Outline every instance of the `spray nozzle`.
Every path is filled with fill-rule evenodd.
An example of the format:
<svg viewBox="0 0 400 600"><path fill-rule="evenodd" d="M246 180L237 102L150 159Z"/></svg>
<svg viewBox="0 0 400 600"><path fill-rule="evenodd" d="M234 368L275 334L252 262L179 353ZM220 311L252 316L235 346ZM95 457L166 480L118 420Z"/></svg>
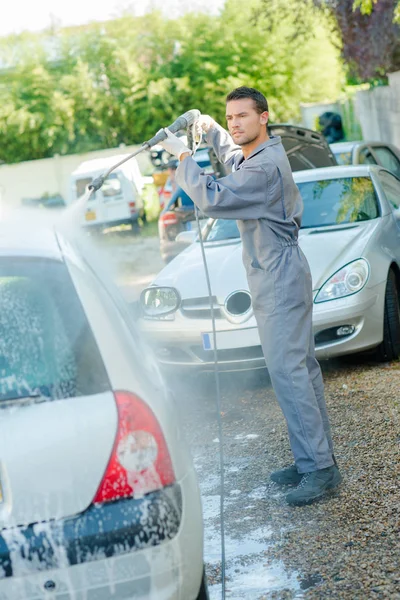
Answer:
<svg viewBox="0 0 400 600"><path fill-rule="evenodd" d="M105 180L105 177L102 175L93 180L88 186L88 189L91 190L98 191L102 186Z"/></svg>

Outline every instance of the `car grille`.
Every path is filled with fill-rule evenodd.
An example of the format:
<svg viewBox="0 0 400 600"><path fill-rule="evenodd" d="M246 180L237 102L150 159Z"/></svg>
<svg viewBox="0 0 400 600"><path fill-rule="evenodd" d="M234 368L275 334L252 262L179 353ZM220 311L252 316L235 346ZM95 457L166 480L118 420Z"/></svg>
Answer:
<svg viewBox="0 0 400 600"><path fill-rule="evenodd" d="M212 316L210 306L210 301L208 297L203 297L201 298L195 298L183 300L181 306L181 311L184 316L190 319L205 319L210 320ZM219 305L215 296L211 297L213 302L214 316L217 319L223 318Z"/></svg>

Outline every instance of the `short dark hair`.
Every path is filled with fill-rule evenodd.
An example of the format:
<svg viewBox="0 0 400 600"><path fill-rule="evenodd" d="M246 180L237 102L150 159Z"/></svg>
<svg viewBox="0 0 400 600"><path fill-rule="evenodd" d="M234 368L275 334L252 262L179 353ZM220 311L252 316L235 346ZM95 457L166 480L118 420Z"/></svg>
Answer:
<svg viewBox="0 0 400 600"><path fill-rule="evenodd" d="M228 94L226 98L226 103L231 101L246 98L251 98L254 102L256 111L260 114L264 112L268 112L268 104L267 100L263 94L256 89L244 86L242 86L235 89Z"/></svg>

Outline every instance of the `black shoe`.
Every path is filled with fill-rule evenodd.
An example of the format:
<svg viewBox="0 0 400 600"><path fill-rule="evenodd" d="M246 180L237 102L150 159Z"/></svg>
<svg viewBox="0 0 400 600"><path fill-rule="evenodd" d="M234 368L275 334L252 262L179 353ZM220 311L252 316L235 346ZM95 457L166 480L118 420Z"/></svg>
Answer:
<svg viewBox="0 0 400 600"><path fill-rule="evenodd" d="M298 485L302 479L303 475L299 474L295 464L272 473L270 476L270 480L280 485Z"/></svg>
<svg viewBox="0 0 400 600"><path fill-rule="evenodd" d="M339 485L342 481L342 477L336 465L327 468L304 474L297 488L291 492L286 496L286 500L289 505L298 506L309 504L323 497L326 493Z"/></svg>

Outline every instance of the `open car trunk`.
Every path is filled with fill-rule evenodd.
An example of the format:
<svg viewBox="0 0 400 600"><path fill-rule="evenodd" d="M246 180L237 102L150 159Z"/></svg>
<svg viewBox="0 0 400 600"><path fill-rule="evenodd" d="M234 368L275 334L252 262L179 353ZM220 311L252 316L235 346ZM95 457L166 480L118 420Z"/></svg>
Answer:
<svg viewBox="0 0 400 600"><path fill-rule="evenodd" d="M291 166L292 171L296 171L315 168L337 166L337 161L328 144L325 138L321 133L295 125L277 124L268 126L269 136L280 136Z"/></svg>

